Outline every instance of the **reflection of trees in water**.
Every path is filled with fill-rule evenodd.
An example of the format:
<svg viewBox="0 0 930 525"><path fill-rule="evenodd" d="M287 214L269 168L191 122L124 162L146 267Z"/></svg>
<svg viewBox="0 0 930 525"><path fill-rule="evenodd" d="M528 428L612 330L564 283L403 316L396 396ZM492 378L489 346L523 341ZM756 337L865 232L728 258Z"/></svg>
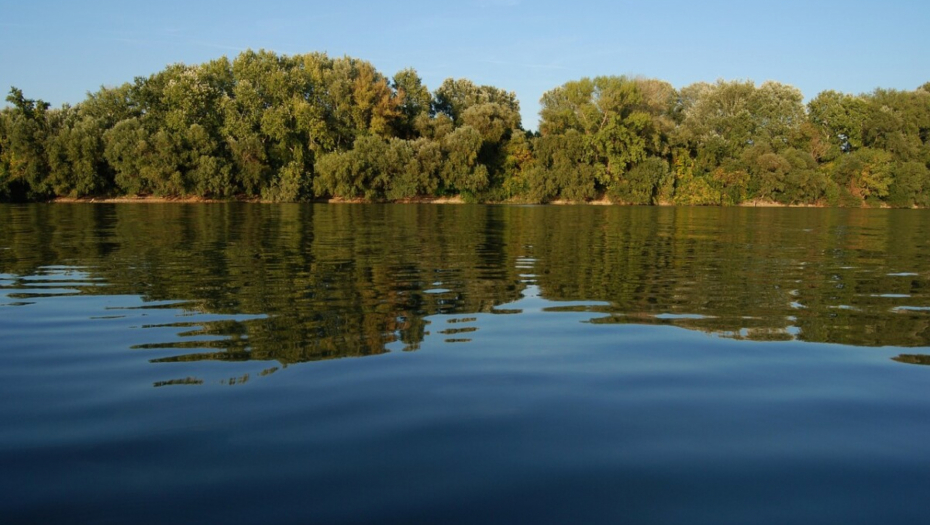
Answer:
<svg viewBox="0 0 930 525"><path fill-rule="evenodd" d="M430 315L482 313L518 300L531 282L547 300L601 302L589 308L593 323L665 324L748 340L799 340L857 345L926 346L930 341L927 282L922 264L929 254L923 212L875 210L779 210L674 208L514 207L411 205L150 205L42 205L0 207L0 272L23 276L49 265L81 267L110 286L81 288L86 294L135 294L149 301L190 301L198 310L219 314L262 314L262 319L191 324L175 340L143 346L180 350L156 362L211 360L275 360L284 364L331 358L380 354L395 340L411 351L423 341ZM450 324L441 334L449 340L468 339L468 332ZM205 341L187 337L220 336Z"/></svg>
<svg viewBox="0 0 930 525"><path fill-rule="evenodd" d="M919 354L915 355L903 354L893 358L894 360L902 363L922 365L930 365L930 355L921 355Z"/></svg>

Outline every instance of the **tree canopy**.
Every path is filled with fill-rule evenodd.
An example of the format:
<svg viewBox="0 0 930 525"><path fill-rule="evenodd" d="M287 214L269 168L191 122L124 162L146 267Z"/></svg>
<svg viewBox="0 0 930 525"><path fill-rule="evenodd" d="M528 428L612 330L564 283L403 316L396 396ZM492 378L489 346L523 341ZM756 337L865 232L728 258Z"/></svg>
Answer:
<svg viewBox="0 0 930 525"><path fill-rule="evenodd" d="M542 95L539 133L524 131L515 93L463 79L448 79L432 92L412 67L387 77L366 60L315 53L289 56L265 51L246 51L231 60L225 57L198 65L174 64L157 73L93 93L77 105L55 108L12 87L0 117L0 200L41 200L55 197L146 195L298 201L333 197L378 201L454 195L477 201L545 202L558 199L583 201L605 197L622 204L731 205L760 200L786 204L930 206L930 82L910 91L882 89L857 95L825 90L805 104L800 90L778 82L720 81L676 88L659 79L601 76L570 81Z"/></svg>

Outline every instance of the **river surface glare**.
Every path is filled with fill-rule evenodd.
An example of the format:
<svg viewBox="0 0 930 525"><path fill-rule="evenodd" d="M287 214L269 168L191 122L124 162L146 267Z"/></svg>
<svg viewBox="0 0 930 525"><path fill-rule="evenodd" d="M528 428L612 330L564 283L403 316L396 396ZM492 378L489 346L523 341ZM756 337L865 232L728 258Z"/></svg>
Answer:
<svg viewBox="0 0 930 525"><path fill-rule="evenodd" d="M42 204L0 205L0 522L12 524L357 524L636 523L681 524L917 524L930 518L930 287L930 210L886 210L434 205Z"/></svg>

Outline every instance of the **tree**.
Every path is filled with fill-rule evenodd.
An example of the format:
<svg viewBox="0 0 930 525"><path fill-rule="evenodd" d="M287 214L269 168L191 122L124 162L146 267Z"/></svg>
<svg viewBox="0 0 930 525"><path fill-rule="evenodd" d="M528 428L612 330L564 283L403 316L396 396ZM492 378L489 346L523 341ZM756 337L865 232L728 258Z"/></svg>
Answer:
<svg viewBox="0 0 930 525"><path fill-rule="evenodd" d="M833 179L837 185L846 190L855 198L877 202L888 195L892 181L893 157L890 152L866 147L845 156L837 164L833 171Z"/></svg>
<svg viewBox="0 0 930 525"><path fill-rule="evenodd" d="M491 86L477 85L466 79L453 79L449 78L444 81L434 94L433 109L434 114L444 114L453 120L456 126L462 125L465 111L471 107L482 104L498 104L503 112L508 113L515 129L520 127L520 109L515 93L502 90Z"/></svg>
<svg viewBox="0 0 930 525"><path fill-rule="evenodd" d="M765 142L770 144L778 151L789 147L800 131L801 126L806 120L806 114L801 91L792 86L772 81L766 81L754 91L750 104L753 126L751 139L754 144Z"/></svg>
<svg viewBox="0 0 930 525"><path fill-rule="evenodd" d="M889 188L888 202L892 205L898 207L910 207L915 206L926 207L930 206L930 170L925 163L910 161L912 162L896 163L893 167L893 182Z"/></svg>
<svg viewBox="0 0 930 525"><path fill-rule="evenodd" d="M920 90L911 92L877 89L868 98L868 108L863 126L863 141L867 146L888 151L901 161L921 160L925 162L930 161L926 147L930 133L930 93Z"/></svg>
<svg viewBox="0 0 930 525"><path fill-rule="evenodd" d="M542 100L540 131L543 136L563 134L573 129L584 136L585 148L598 172L597 183L605 188L620 182L626 169L631 165L645 160L647 152L646 130L650 128L652 119L642 106L643 98L635 82L623 77L595 77L569 82L543 95Z"/></svg>
<svg viewBox="0 0 930 525"><path fill-rule="evenodd" d="M389 164L392 168L388 189L385 195L386 199L395 200L406 199L424 195L434 195L440 183L440 173L443 166L443 160L441 148L439 143L422 138L410 141L395 138L390 140L387 158Z"/></svg>
<svg viewBox="0 0 930 525"><path fill-rule="evenodd" d="M417 120L423 117L428 118L431 110L432 96L427 87L423 84L422 80L414 69L408 68L402 70L395 74L392 86L400 103L398 107L400 115L396 122L396 132L401 138L412 139L417 135Z"/></svg>
<svg viewBox="0 0 930 525"><path fill-rule="evenodd" d="M344 121L336 121L332 113L334 109L326 90L326 77L333 63L324 55L281 57L266 51L248 51L239 55L232 63L234 86L230 94L222 100L224 120L222 132L226 139L235 167L236 179L247 194L261 194L266 200L281 201L299 200L310 195L312 186L314 156L317 151L330 151L353 134Z"/></svg>
<svg viewBox="0 0 930 525"><path fill-rule="evenodd" d="M110 190L113 184L113 174L104 156L105 148L103 137L105 130L104 123L90 115L80 107L63 110L62 123L58 132L49 139L47 148L49 164L48 186L55 195L66 195L75 197L102 194Z"/></svg>
<svg viewBox="0 0 930 525"><path fill-rule="evenodd" d="M571 129L561 134L544 135L535 139L533 143L534 159L528 170L527 176L528 194L531 201L544 202L558 198L579 202L595 198L598 170L589 160L585 136L577 130Z"/></svg>
<svg viewBox="0 0 930 525"><path fill-rule="evenodd" d="M651 205L657 203L659 190L668 180L670 176L668 163L664 160L656 157L651 157L638 164L627 172L622 180L612 186L609 194L612 200L624 203L642 205Z"/></svg>
<svg viewBox="0 0 930 525"><path fill-rule="evenodd" d="M122 121L104 134L106 160L114 168L116 185L125 194L134 195L151 193L157 195L181 195L186 194L185 180L179 168L177 160L183 153L181 146L170 132L163 130L151 132L145 127L140 119L133 118Z"/></svg>
<svg viewBox="0 0 930 525"><path fill-rule="evenodd" d="M863 146L863 125L866 114L867 102L861 98L832 91L823 91L807 104L810 122L820 129L829 142L836 150L826 158L835 158L841 153L848 153Z"/></svg>
<svg viewBox="0 0 930 525"><path fill-rule="evenodd" d="M442 185L446 192L464 192L474 195L487 187L489 180L487 167L477 162L482 143L481 133L467 125L458 128L444 137L442 145L445 161L441 173Z"/></svg>
<svg viewBox="0 0 930 525"><path fill-rule="evenodd" d="M380 200L384 198L388 185L390 167L387 160L388 146L381 138L373 136L362 136L357 139L353 148L349 151L326 154L321 156L317 163L318 176L314 183L316 195L330 194L337 197L350 199L357 198L365 198L371 200Z"/></svg>
<svg viewBox="0 0 930 525"><path fill-rule="evenodd" d="M637 78L633 80L642 96L640 108L651 116L649 124L645 131L647 155L665 158L670 158L671 148L671 139L674 134L677 125L675 112L678 106L679 95L672 85L667 82L655 79Z"/></svg>
<svg viewBox="0 0 930 525"><path fill-rule="evenodd" d="M714 84L697 84L683 89L684 99L682 112L684 117L682 121L683 134L693 152L698 152L708 143L719 143L720 154L716 158L738 158L744 148L752 146L753 127L752 100L755 89L753 82L726 82L721 80Z"/></svg>
<svg viewBox="0 0 930 525"><path fill-rule="evenodd" d="M12 109L5 112L4 136L0 144L0 185L5 193L23 198L38 198L48 195L49 189L46 179L49 171L46 149L48 139L51 133L48 120L49 104L41 100L27 99L19 88L12 87L6 101L13 105Z"/></svg>

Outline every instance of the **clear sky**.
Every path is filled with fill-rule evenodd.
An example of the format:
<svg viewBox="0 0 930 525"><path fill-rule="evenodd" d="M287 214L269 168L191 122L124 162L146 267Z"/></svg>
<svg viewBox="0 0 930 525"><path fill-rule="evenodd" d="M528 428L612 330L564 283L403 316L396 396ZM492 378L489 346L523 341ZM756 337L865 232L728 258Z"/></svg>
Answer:
<svg viewBox="0 0 930 525"><path fill-rule="evenodd" d="M808 0L744 1L458 0L453 2L332 0L324 1L260 0L195 1L162 0L145 2L103 0L0 0L0 91L19 86L28 98L40 98L57 105L82 101L88 92L154 73L175 62L195 64L225 55L231 58L244 49L266 49L287 55L317 51L369 60L388 77L404 67L414 67L432 91L447 77L463 77L518 93L526 129L536 129L541 94L570 80L599 75L625 75L658 78L680 87L696 82L726 79L776 80L799 87L808 99L827 89L859 94L879 87L911 90L930 80L930 2L923 0Z"/></svg>

